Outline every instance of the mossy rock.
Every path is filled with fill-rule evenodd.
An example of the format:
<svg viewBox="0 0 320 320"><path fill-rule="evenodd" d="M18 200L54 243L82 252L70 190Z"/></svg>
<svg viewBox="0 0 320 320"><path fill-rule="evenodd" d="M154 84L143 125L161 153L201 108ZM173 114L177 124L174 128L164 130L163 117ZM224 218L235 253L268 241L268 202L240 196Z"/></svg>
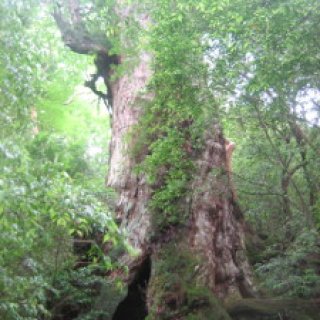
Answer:
<svg viewBox="0 0 320 320"><path fill-rule="evenodd" d="M294 299L274 298L272 299L245 299L233 302L228 305L227 309L233 320L268 320L279 319L279 315L285 315L287 319L294 320L319 320L320 306L316 302L299 299Z"/></svg>
<svg viewBox="0 0 320 320"><path fill-rule="evenodd" d="M152 268L152 276L148 290L148 300L150 308L149 313L148 320L192 319L225 320L231 320L221 304L219 304L210 290L197 282L197 273L199 261L197 257L191 253L189 249L184 244L178 243L171 243L163 246L154 257Z"/></svg>
<svg viewBox="0 0 320 320"><path fill-rule="evenodd" d="M105 282L101 288L99 296L95 300L93 308L95 309L97 313L103 315L101 319L109 320L122 300L126 297L127 293L127 288L122 288L121 286L117 286L115 282L111 281L109 282Z"/></svg>

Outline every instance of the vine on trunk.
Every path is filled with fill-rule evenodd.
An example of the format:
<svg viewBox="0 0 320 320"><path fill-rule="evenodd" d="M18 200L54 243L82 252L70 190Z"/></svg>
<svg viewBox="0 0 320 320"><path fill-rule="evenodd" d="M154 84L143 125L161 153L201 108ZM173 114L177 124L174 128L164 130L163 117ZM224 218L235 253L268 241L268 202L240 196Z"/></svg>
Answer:
<svg viewBox="0 0 320 320"><path fill-rule="evenodd" d="M206 85L206 67L203 61L203 50L201 42L201 30L196 29L192 22L192 12L177 8L169 1L161 2L161 8L155 7L153 17L155 22L149 35L149 49L154 57L153 65L154 73L148 88L155 93L154 100L145 107L143 116L137 129L142 134L139 134L138 148L133 149L138 159L140 154L144 154L137 169L147 175L149 183L154 188L150 206L153 212L153 222L157 231L163 231L174 225L185 225L188 220L188 206L185 202L191 187L191 180L195 167L195 161L201 147L206 121L215 121L207 114L215 110L213 98Z"/></svg>

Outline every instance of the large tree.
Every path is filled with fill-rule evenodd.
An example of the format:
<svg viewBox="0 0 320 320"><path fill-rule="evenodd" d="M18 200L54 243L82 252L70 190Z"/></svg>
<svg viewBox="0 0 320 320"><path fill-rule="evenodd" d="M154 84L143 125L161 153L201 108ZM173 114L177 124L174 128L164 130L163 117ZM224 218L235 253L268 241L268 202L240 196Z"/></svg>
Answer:
<svg viewBox="0 0 320 320"><path fill-rule="evenodd" d="M157 1L152 4L145 2L118 1L98 2L93 6L70 0L55 8L54 16L66 45L79 54L94 54L97 71L86 84L103 99L112 117L112 136L110 146L110 158L107 184L118 192L116 215L131 245L136 251L134 255L123 254L119 259L128 266L128 275L122 275L128 286L127 296L118 306L112 319L144 319L148 314L148 319L230 319L230 314L235 317L248 312L248 319L253 319L252 312L269 314L271 308L263 308L258 304L237 307L226 312L225 307L244 298L252 298L256 295L251 280L250 268L246 257L244 241L244 219L234 197L227 162L226 141L219 123L218 100L210 86L212 82L210 75L213 65L207 60L215 51L215 40L210 38L207 27L208 22L220 9L218 3L185 1ZM97 90L98 77L105 79L106 91ZM99 31L101 24L105 29Z"/></svg>

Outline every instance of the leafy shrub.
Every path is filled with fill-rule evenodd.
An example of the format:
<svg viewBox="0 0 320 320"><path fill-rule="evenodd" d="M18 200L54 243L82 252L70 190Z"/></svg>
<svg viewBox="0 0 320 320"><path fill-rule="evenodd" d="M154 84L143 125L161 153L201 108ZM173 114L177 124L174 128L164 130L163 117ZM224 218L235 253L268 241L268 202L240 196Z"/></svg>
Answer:
<svg viewBox="0 0 320 320"><path fill-rule="evenodd" d="M264 262L257 265L256 270L257 275L262 281L262 285L277 295L292 296L306 298L315 297L320 294L320 275L318 271L319 267L320 247L316 230L307 231L303 230L285 253L269 260L268 262Z"/></svg>
<svg viewBox="0 0 320 320"><path fill-rule="evenodd" d="M1 299L0 310L1 319L38 319L40 315L44 316L48 314L46 307L46 292L53 289L56 278L63 270L72 268L75 259L72 250L72 236L77 235L82 237L96 231L108 234L108 239L114 240L120 238L117 227L105 206L94 194L93 190L85 187L80 183L85 177L87 165L84 157L80 155L84 146L76 146L61 137L50 137L40 136L29 143L28 148L17 148L9 145L3 145L0 155L1 168L0 193L1 201L0 214L1 218L0 231L0 246L2 254L0 258L1 273L0 282ZM110 267L111 263L103 265Z"/></svg>

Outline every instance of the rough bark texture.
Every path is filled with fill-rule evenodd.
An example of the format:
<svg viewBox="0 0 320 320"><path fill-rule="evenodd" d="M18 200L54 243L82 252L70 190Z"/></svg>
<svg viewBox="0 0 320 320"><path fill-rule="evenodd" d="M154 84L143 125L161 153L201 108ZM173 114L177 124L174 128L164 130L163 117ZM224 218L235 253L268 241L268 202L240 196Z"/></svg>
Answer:
<svg viewBox="0 0 320 320"><path fill-rule="evenodd" d="M231 295L242 296L252 296L252 291L248 289L252 287L251 280L250 269L246 258L244 241L243 218L239 209L234 203L228 177L225 170L226 164L226 156L224 140L218 125L214 125L207 129L203 151L197 162L197 170L193 184L192 209L192 222L190 235L191 245L193 249L204 257L200 273L204 283L221 299L225 299Z"/></svg>
<svg viewBox="0 0 320 320"><path fill-rule="evenodd" d="M110 146L110 152L109 171L107 181L107 185L115 189L119 195L116 211L117 218L121 221L121 228L126 231L130 244L139 252L139 256L146 255L149 241L150 227L150 216L148 213L148 200L150 197L150 189L146 183L145 178L134 174L135 161L130 155L129 136L133 128L138 122L139 117L141 113L141 105L146 101L150 99L150 95L141 94L142 89L144 89L147 82L151 75L149 64L150 57L146 54L142 54L138 65L131 74L123 77L112 84L113 108L112 135ZM142 259L126 256L125 261L130 267L134 260L140 261Z"/></svg>
<svg viewBox="0 0 320 320"><path fill-rule="evenodd" d="M148 207L152 189L147 185L145 177L135 175L133 171L135 160L130 154L130 146L127 142L133 127L138 121L144 101L151 99L151 95L141 94L151 75L148 55L143 53L139 64L131 75L124 76L112 85L113 95L113 114L112 137L110 148L110 164L107 185L116 189L119 195L116 213L118 218L121 222L121 228L126 230L130 244L137 250L138 256L133 257L128 255L122 257L122 261L128 265L130 271L128 280L129 284L139 267L147 257L151 256L152 269L149 288L147 297L149 309L153 309L154 319L170 317L169 313L165 310L164 304L168 303L173 312L172 316L178 317L180 307L186 303L188 294L185 286L174 281L171 288L166 289L167 293L159 294L161 286L158 279L165 271L156 267L177 250L176 254L184 253L180 260L187 256L197 257L194 261L186 259L186 263L195 268L194 281L187 281L190 286L200 286L208 289L221 299L238 298L252 296L252 285L250 281L250 269L246 258L244 242L243 218L233 199L226 170L226 161L225 142L218 124L214 124L206 130L202 152L197 157L191 196L183 201L183 205L188 211L189 220L186 227L182 229L173 226L161 236L152 239L152 213ZM178 266L169 272L175 272L183 278L182 272L190 273L190 269ZM223 315L221 319L227 319L228 315ZM169 285L169 279L162 279Z"/></svg>

